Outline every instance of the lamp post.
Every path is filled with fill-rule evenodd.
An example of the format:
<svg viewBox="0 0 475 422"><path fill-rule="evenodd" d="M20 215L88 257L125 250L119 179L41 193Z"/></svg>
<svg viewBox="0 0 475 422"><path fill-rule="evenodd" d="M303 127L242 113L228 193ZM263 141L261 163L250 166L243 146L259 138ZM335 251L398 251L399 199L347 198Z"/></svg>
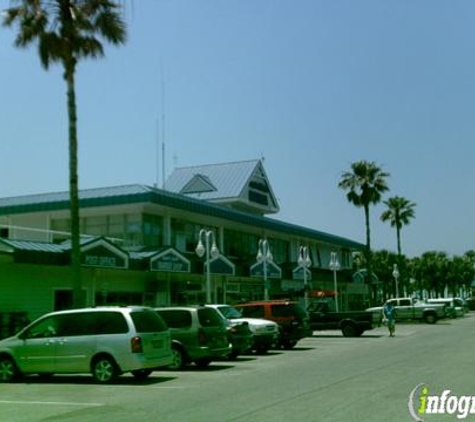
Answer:
<svg viewBox="0 0 475 422"><path fill-rule="evenodd" d="M337 272L340 268L340 264L337 257L337 253L335 252L331 252L330 259L329 267L333 272L334 290L335 294L335 306L336 312L339 312L338 300L337 295L338 297L337 278Z"/></svg>
<svg viewBox="0 0 475 422"><path fill-rule="evenodd" d="M260 239L258 245L258 252L256 258L257 262L263 263L263 267L264 289L264 300L269 300L269 283L267 279L267 264L273 261L273 257L270 248L269 244L267 239Z"/></svg>
<svg viewBox="0 0 475 422"><path fill-rule="evenodd" d="M398 279L400 275L397 264L394 264L393 266L393 270L392 274L395 280L395 284L396 298L400 297L399 296L399 292Z"/></svg>
<svg viewBox="0 0 475 422"><path fill-rule="evenodd" d="M197 255L202 258L206 253L206 302L211 304L211 288L210 265L210 257L214 259L219 256L219 251L215 241L215 236L213 231L209 230L201 229L199 233L199 240L195 250ZM210 247L210 237L212 239L212 243ZM205 245L203 245L203 240L204 238Z"/></svg>
<svg viewBox="0 0 475 422"><path fill-rule="evenodd" d="M308 246L301 246L299 250L298 265L302 268L303 272L304 290L304 302L305 308L307 311L309 304L309 294L307 275L307 270L312 264L309 254Z"/></svg>

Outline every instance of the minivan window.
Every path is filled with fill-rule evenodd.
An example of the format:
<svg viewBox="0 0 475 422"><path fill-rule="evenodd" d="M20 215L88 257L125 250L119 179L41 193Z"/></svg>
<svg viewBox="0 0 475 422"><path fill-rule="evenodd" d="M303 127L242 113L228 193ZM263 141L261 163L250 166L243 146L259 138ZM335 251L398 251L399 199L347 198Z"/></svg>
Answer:
<svg viewBox="0 0 475 422"><path fill-rule="evenodd" d="M197 312L198 313L198 317L200 324L204 327L214 327L219 326L223 324L223 321L219 314L215 309L211 308L199 308Z"/></svg>
<svg viewBox="0 0 475 422"><path fill-rule="evenodd" d="M190 328L192 321L191 313L186 310L158 310L158 313L163 319L169 328Z"/></svg>
<svg viewBox="0 0 475 422"><path fill-rule="evenodd" d="M135 326L137 333L145 333L158 332L167 331L168 327L160 316L160 315L153 311L144 310L140 311L135 311L130 314Z"/></svg>
<svg viewBox="0 0 475 422"><path fill-rule="evenodd" d="M97 334L126 334L129 330L127 323L122 313L118 312L99 312L90 314L95 316L95 330Z"/></svg>
<svg viewBox="0 0 475 422"><path fill-rule="evenodd" d="M36 324L29 328L24 334L24 338L40 338L51 337L56 336L58 329L58 323L57 318L53 317L48 317L41 320Z"/></svg>

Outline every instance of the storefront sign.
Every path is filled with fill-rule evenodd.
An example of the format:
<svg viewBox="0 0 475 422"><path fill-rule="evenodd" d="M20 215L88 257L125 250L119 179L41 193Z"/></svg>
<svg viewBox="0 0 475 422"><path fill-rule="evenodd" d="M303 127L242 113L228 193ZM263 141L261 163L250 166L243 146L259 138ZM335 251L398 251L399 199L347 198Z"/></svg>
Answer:
<svg viewBox="0 0 475 422"><path fill-rule="evenodd" d="M151 271L179 272L190 272L190 261L188 260L172 248L166 250L151 258L150 263L150 267Z"/></svg>
<svg viewBox="0 0 475 422"><path fill-rule="evenodd" d="M128 268L128 255L111 243L101 237L81 246L81 263L83 266L107 268L113 268L124 269Z"/></svg>
<svg viewBox="0 0 475 422"><path fill-rule="evenodd" d="M218 257L210 261L210 273L214 274L231 275L235 275L235 267L233 263L225 257L223 255L219 255Z"/></svg>
<svg viewBox="0 0 475 422"><path fill-rule="evenodd" d="M267 265L266 272L267 278L271 278L278 279L282 278L282 271L279 266L278 266L273 262L267 262L266 264L263 262L258 262L250 267L250 276L255 277L264 278L264 265Z"/></svg>

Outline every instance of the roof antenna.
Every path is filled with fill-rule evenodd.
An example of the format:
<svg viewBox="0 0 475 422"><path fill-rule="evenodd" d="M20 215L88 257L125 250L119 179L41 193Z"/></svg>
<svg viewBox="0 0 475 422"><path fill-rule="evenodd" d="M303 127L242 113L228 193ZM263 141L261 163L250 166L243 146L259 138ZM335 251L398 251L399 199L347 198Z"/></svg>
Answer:
<svg viewBox="0 0 475 422"><path fill-rule="evenodd" d="M265 161L265 157L263 153L261 151L261 160L263 164Z"/></svg>
<svg viewBox="0 0 475 422"><path fill-rule="evenodd" d="M161 127L162 135L162 189L165 189L165 179L166 175L165 166L165 88L164 77L163 62L161 68L161 105L162 113L161 117L162 123Z"/></svg>

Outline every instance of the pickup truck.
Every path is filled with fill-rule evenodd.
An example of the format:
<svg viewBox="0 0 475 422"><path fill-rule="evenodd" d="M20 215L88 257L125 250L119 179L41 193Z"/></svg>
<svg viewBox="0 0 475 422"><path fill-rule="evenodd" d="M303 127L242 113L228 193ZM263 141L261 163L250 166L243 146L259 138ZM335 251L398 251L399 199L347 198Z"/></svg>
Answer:
<svg viewBox="0 0 475 422"><path fill-rule="evenodd" d="M348 337L359 337L364 331L372 329L374 326L372 312L361 311L333 312L329 303L322 301L312 303L307 310L309 315L310 327L313 330L330 330L341 329L343 336Z"/></svg>
<svg viewBox="0 0 475 422"><path fill-rule="evenodd" d="M436 323L438 320L446 317L446 309L445 305L439 304L431 304L415 298L395 298L389 300L396 309L396 321L419 320L432 324ZM382 316L382 307L372 307L365 310Z"/></svg>

